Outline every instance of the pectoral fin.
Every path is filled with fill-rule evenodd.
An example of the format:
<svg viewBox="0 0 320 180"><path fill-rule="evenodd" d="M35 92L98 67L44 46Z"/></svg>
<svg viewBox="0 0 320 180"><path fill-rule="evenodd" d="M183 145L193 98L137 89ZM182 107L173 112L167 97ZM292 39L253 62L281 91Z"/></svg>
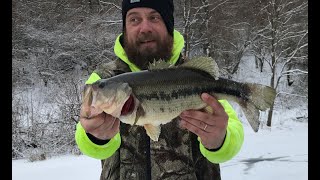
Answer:
<svg viewBox="0 0 320 180"><path fill-rule="evenodd" d="M133 124L134 125L136 125L140 117L145 115L145 112L141 105L139 105L137 109L135 120Z"/></svg>
<svg viewBox="0 0 320 180"><path fill-rule="evenodd" d="M146 131L146 132L150 138L151 139L154 141L158 141L159 136L161 131L161 127L159 126L154 126L150 124L145 124L144 127Z"/></svg>

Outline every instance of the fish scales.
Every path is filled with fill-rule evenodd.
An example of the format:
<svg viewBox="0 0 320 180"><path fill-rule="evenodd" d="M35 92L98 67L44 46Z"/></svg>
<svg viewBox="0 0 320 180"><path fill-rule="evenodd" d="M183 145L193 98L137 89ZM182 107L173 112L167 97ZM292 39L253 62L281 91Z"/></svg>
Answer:
<svg viewBox="0 0 320 180"><path fill-rule="evenodd" d="M133 92L139 100L143 109L146 113L145 116L141 116L139 122L138 120L137 125L142 125L145 123L152 123L156 125L164 124L176 117L183 111L187 109L200 109L205 107L206 105L200 98L201 93L206 92L212 95L226 93L239 97L248 93L242 93L238 91L242 85L241 89L247 90L247 88L239 83L228 83L231 85L226 87L226 79L214 80L209 74L182 67L181 69L168 69L150 72L150 71L137 72L136 75L131 74L129 79L124 75L122 81L127 82L132 89ZM133 123L133 118L132 120L128 123Z"/></svg>
<svg viewBox="0 0 320 180"><path fill-rule="evenodd" d="M151 123L155 125L165 124L175 118L185 109L199 109L205 107L205 103L203 103L199 97L202 92L209 88L202 88L198 87L208 83L211 78L195 73L190 69L179 69L175 70L167 69L166 70L152 71L153 72L148 71L126 74L113 79L113 81L123 82L127 82L132 89L133 93L140 102L142 108L146 114L140 117L136 125L142 125L146 123ZM133 119L126 121L130 124L133 124Z"/></svg>
<svg viewBox="0 0 320 180"><path fill-rule="evenodd" d="M99 110L118 118L123 122L128 124L144 126L145 130L152 140L157 141L161 131L161 124L166 124L176 117L185 110L190 109L202 109L207 106L201 99L201 95L204 91L214 96L218 99L224 99L233 101L238 103L242 109L253 130L257 132L260 124L259 117L259 111L263 111L272 106L277 92L271 87L259 84L249 83L243 83L219 77L219 70L213 59L208 57L193 58L179 67L172 67L168 64L162 61L155 62L153 66L151 65L148 70L137 72L124 73L107 79L102 79L87 87L84 93L83 102L84 109L89 110L88 106L92 106Z"/></svg>
<svg viewBox="0 0 320 180"><path fill-rule="evenodd" d="M221 78L218 80L213 79L208 73L201 71L189 68L181 68L177 69L165 69L154 71L143 71L132 73L126 73L110 79L111 80L117 82L127 82L132 89L134 94L142 101L145 99L151 99L166 100L168 101L172 99L183 98L191 95L198 94L204 92L208 92L209 94L222 93L229 94L237 97L241 97L245 99L249 99L245 96L249 94L249 88L244 84L238 83L227 79Z"/></svg>

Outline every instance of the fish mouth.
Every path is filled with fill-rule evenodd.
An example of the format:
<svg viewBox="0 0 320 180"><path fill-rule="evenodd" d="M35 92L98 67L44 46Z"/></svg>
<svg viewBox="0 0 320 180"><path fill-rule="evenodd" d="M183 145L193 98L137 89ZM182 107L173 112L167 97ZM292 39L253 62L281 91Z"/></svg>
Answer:
<svg viewBox="0 0 320 180"><path fill-rule="evenodd" d="M121 111L121 115L126 115L131 113L134 109L135 104L134 100L133 95L130 95L129 97L123 106Z"/></svg>

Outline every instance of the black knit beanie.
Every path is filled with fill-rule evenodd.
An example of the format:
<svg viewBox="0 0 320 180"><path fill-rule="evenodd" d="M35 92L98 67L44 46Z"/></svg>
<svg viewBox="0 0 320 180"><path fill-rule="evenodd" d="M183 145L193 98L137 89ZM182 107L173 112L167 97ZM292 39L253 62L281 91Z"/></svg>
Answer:
<svg viewBox="0 0 320 180"><path fill-rule="evenodd" d="M140 7L146 7L151 8L157 11L161 15L164 22L166 26L168 33L172 36L173 36L174 24L174 19L173 15L174 9L173 0L123 0L122 3L122 10L123 28L123 32L125 28L126 16L126 15L129 10L133 8Z"/></svg>

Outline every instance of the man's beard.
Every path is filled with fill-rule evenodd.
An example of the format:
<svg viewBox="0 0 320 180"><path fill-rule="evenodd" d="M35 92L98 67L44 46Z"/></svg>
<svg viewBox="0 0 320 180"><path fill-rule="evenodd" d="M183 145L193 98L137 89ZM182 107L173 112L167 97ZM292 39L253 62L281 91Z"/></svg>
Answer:
<svg viewBox="0 0 320 180"><path fill-rule="evenodd" d="M149 63L153 63L156 59L156 61L160 59L164 60L168 60L172 55L173 38L169 34L166 39L165 37L162 41L159 37L152 34L145 34L138 36L138 38L133 42L129 42L127 38L127 35L124 35L124 49L127 55L128 59L140 68L143 69L147 69ZM150 41L150 40L155 41L157 45L156 44L156 48L153 48L147 47L143 49L140 48L141 42Z"/></svg>

